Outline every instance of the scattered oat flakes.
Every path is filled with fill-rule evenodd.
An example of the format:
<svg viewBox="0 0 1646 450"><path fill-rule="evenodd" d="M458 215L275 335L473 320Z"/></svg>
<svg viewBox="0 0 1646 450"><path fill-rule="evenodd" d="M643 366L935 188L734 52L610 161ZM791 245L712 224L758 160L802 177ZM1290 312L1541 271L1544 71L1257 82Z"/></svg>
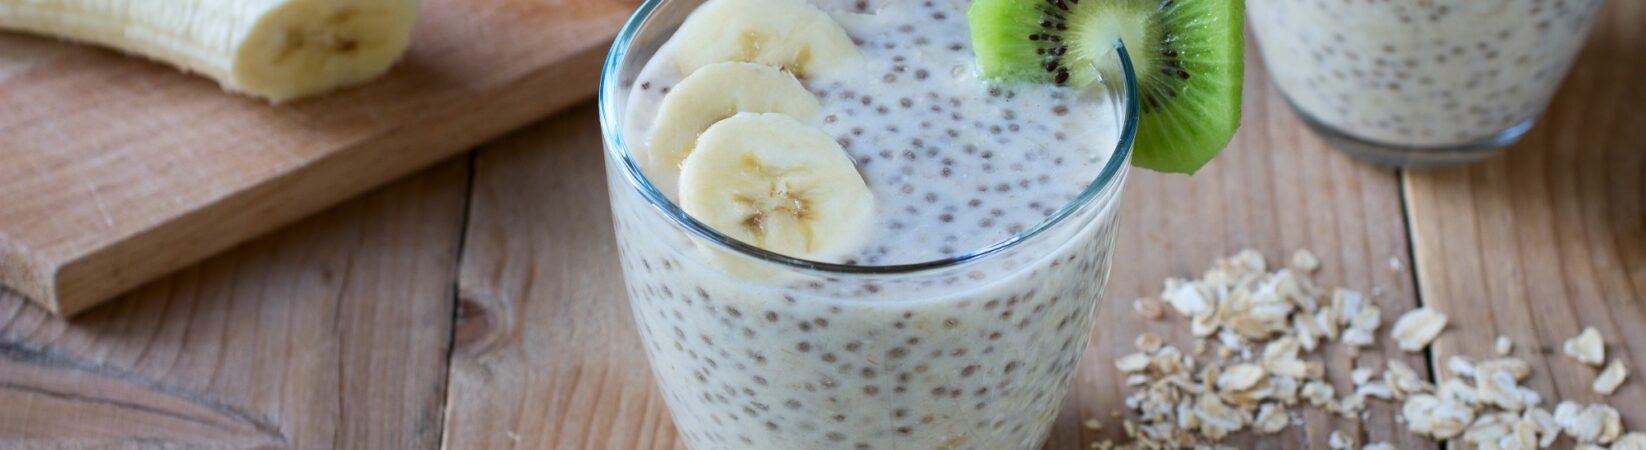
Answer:
<svg viewBox="0 0 1646 450"><path fill-rule="evenodd" d="M1353 349L1360 348L1369 347L1375 343L1375 338L1373 334L1364 330L1350 328L1352 329L1345 330L1341 342L1349 347L1351 356L1358 353Z"/></svg>
<svg viewBox="0 0 1646 450"><path fill-rule="evenodd" d="M1304 249L1299 249L1294 252L1291 258L1290 264L1290 268L1299 272L1307 274L1315 272L1320 267L1320 261L1317 256L1308 250Z"/></svg>
<svg viewBox="0 0 1646 450"><path fill-rule="evenodd" d="M1437 439L1460 438L1479 449L1524 450L1547 448L1563 435L1573 437L1578 449L1646 450L1646 434L1626 433L1615 409L1605 405L1560 404L1553 413L1538 406L1543 402L1536 392L1519 384L1531 376L1531 364L1509 356L1515 344L1503 335L1496 339L1493 356L1479 358L1450 357L1445 366L1452 375L1433 385L1403 360L1387 359L1381 375L1371 367L1352 367L1349 374L1355 388L1340 398L1320 361L1306 360L1316 349L1335 341L1350 353L1375 345L1383 311L1357 291L1316 287L1307 275L1319 269L1319 261L1307 252L1294 253L1290 266L1272 271L1256 251L1245 251L1217 262L1197 280L1168 279L1159 299L1141 299L1133 306L1147 317L1147 302L1179 312L1196 338L1190 355L1152 334L1139 335L1134 343L1139 351L1115 361L1132 392L1124 399L1131 418L1112 412L1128 440L1093 443L1091 448L1107 450L1226 449L1216 442L1241 430L1270 434L1304 423L1287 409L1306 405L1356 421L1368 420L1368 401L1389 400L1400 402L1396 422L1405 424L1413 433ZM1405 351L1421 351L1448 327L1445 315L1425 308L1402 314L1389 332ZM1567 353L1604 359L1604 343L1592 328L1567 342ZM1627 366L1616 360L1596 379L1595 390L1614 389L1627 377ZM1336 431L1327 439L1334 449L1356 449L1354 437ZM1392 450L1392 444L1380 443L1366 445L1365 450ZM1390 259L1392 268L1403 270L1398 259ZM1207 353L1208 340L1218 349Z"/></svg>
<svg viewBox="0 0 1646 450"><path fill-rule="evenodd" d="M1499 440L1499 447L1505 449L1518 449L1529 450L1539 448L1539 429L1536 424L1524 420L1516 421L1513 429L1513 433Z"/></svg>
<svg viewBox="0 0 1646 450"><path fill-rule="evenodd" d="M1366 384L1370 382L1375 373L1372 369L1363 367L1357 367L1351 371L1351 381L1354 385L1358 386Z"/></svg>
<svg viewBox="0 0 1646 450"><path fill-rule="evenodd" d="M1308 371L1307 364L1299 358L1300 344L1296 339L1289 337L1282 337L1267 344L1262 355L1262 361L1264 368L1273 373L1293 378L1304 378Z"/></svg>
<svg viewBox="0 0 1646 450"><path fill-rule="evenodd" d="M1397 257L1391 257L1388 261L1388 265L1391 271L1398 272L1404 272L1404 263Z"/></svg>
<svg viewBox="0 0 1646 450"><path fill-rule="evenodd" d="M1540 436L1538 446L1540 448L1547 448L1559 437L1561 428L1555 420L1552 414L1541 408L1531 408L1522 413L1522 420L1531 423Z"/></svg>
<svg viewBox="0 0 1646 450"><path fill-rule="evenodd" d="M1563 353L1585 364L1593 366L1599 366L1604 363L1605 356L1603 339L1598 331L1592 326L1586 328L1578 335L1567 340L1563 343Z"/></svg>
<svg viewBox="0 0 1646 450"><path fill-rule="evenodd" d="M1480 365L1485 366L1489 365L1497 367L1507 371L1513 375L1516 380L1524 380L1532 374L1532 369L1529 363L1520 358L1501 358L1484 361Z"/></svg>
<svg viewBox="0 0 1646 450"><path fill-rule="evenodd" d="M1168 279L1162 297L1177 311L1185 317L1196 317L1214 312L1212 304L1206 298L1208 294L1201 291L1199 284L1178 279Z"/></svg>
<svg viewBox="0 0 1646 450"><path fill-rule="evenodd" d="M1368 383L1358 386L1354 393L1358 396L1388 400L1396 398L1395 391L1388 385L1382 382L1368 382Z"/></svg>
<svg viewBox="0 0 1646 450"><path fill-rule="evenodd" d="M1450 399L1465 404L1472 405L1476 405L1480 403L1475 387L1460 379L1453 378L1441 382L1437 387L1435 394L1441 398Z"/></svg>
<svg viewBox="0 0 1646 450"><path fill-rule="evenodd" d="M1152 298L1140 298L1133 301L1133 306L1134 310L1139 316L1149 320L1161 320L1164 316L1165 309L1160 300Z"/></svg>
<svg viewBox="0 0 1646 450"><path fill-rule="evenodd" d="M1560 402L1554 413L1555 422L1561 427L1562 431L1581 444L1609 444L1622 435L1622 423L1618 412L1610 406L1597 404L1582 405L1572 402Z"/></svg>
<svg viewBox="0 0 1646 450"><path fill-rule="evenodd" d="M1407 312L1398 319L1391 330L1391 337L1395 339L1402 350L1408 352L1417 352L1428 346L1445 328L1448 320L1447 316L1428 307L1424 307Z"/></svg>
<svg viewBox="0 0 1646 450"><path fill-rule="evenodd" d="M1507 356L1511 354L1513 349L1513 341L1506 336L1500 335L1495 339L1495 351L1498 356Z"/></svg>
<svg viewBox="0 0 1646 450"><path fill-rule="evenodd" d="M1084 423L1084 427L1089 431L1096 432L1100 432L1103 428L1101 422L1094 418L1088 418Z"/></svg>
<svg viewBox="0 0 1646 450"><path fill-rule="evenodd" d="M1134 342L1135 348L1141 352L1151 353L1161 348L1164 343L1160 337L1152 333L1141 333Z"/></svg>
<svg viewBox="0 0 1646 450"><path fill-rule="evenodd" d="M1386 362L1387 367L1384 376L1385 381L1395 392L1397 398L1404 398L1405 396L1433 391L1435 387L1422 377L1413 369L1403 361L1396 359L1391 359Z"/></svg>
<svg viewBox="0 0 1646 450"><path fill-rule="evenodd" d="M1612 443L1611 450L1646 450L1646 434L1638 432L1629 432L1620 437Z"/></svg>
<svg viewBox="0 0 1646 450"><path fill-rule="evenodd" d="M1460 435L1474 420L1474 410L1465 404L1452 399L1440 398L1426 394L1419 394L1408 398L1402 409L1403 415L1408 427L1413 433L1430 436L1436 439L1449 439Z"/></svg>
<svg viewBox="0 0 1646 450"><path fill-rule="evenodd" d="M1447 360L1447 368L1454 374L1466 378L1474 378L1478 372L1473 362L1458 355L1452 355Z"/></svg>
<svg viewBox="0 0 1646 450"><path fill-rule="evenodd" d="M1511 435L1514 431L1514 426L1517 421L1516 415L1504 413L1490 413L1479 416L1463 433L1463 441L1478 447L1495 445L1505 437Z"/></svg>
<svg viewBox="0 0 1646 450"><path fill-rule="evenodd" d="M1293 334L1303 350L1310 351L1314 351L1318 346L1323 336L1324 332L1317 321L1316 316L1309 316L1304 314L1294 315L1292 320Z"/></svg>
<svg viewBox="0 0 1646 450"><path fill-rule="evenodd" d="M1359 392L1355 392L1340 399L1336 405L1336 412L1345 419L1356 420L1362 419L1359 415L1365 411L1367 397Z"/></svg>
<svg viewBox="0 0 1646 450"><path fill-rule="evenodd" d="M1340 431L1333 430L1329 436L1328 443L1333 450L1358 450L1359 448L1354 438Z"/></svg>
<svg viewBox="0 0 1646 450"><path fill-rule="evenodd" d="M1218 318L1213 312L1200 315L1194 316L1191 322L1191 332L1195 337L1204 338L1212 335L1219 330Z"/></svg>
<svg viewBox="0 0 1646 450"><path fill-rule="evenodd" d="M1625 364L1620 359L1614 358L1611 362L1597 377L1594 381L1592 387L1595 392L1605 395L1611 395L1625 380L1628 374L1628 370Z"/></svg>
<svg viewBox="0 0 1646 450"><path fill-rule="evenodd" d="M1375 443L1370 443L1363 447L1362 446L1362 450L1396 450L1396 448L1391 444L1384 442L1373 442Z"/></svg>
<svg viewBox="0 0 1646 450"><path fill-rule="evenodd" d="M1522 360L1510 358L1504 358L1482 362L1477 365L1475 376L1476 389L1475 394L1479 401L1509 411L1520 411L1527 407L1536 405L1541 402L1539 395L1533 390L1519 386L1519 382L1530 375L1530 366Z"/></svg>
<svg viewBox="0 0 1646 450"><path fill-rule="evenodd" d="M1261 406L1253 424L1254 429L1263 434L1274 434L1284 430L1289 423L1286 409L1283 405L1274 403L1265 403Z"/></svg>
<svg viewBox="0 0 1646 450"><path fill-rule="evenodd" d="M1216 378L1216 387L1222 391L1244 391L1252 388L1267 377L1266 371L1258 365L1249 363L1244 363L1231 366Z"/></svg>
<svg viewBox="0 0 1646 450"><path fill-rule="evenodd" d="M1507 413L1493 413L1480 416L1464 434L1464 441L1480 449L1492 449L1507 450L1511 449L1528 450L1539 448L1539 430L1535 424L1518 418L1513 414Z"/></svg>
<svg viewBox="0 0 1646 450"><path fill-rule="evenodd" d="M1215 394L1209 392L1201 394L1192 409L1192 416L1200 422L1199 428L1201 433L1212 441L1220 440L1229 435L1244 428L1249 422L1249 416L1238 410L1227 405Z"/></svg>
<svg viewBox="0 0 1646 450"><path fill-rule="evenodd" d="M1374 305L1368 305L1362 304L1358 293L1349 293L1339 290L1344 298L1351 298L1356 300L1346 300L1343 306L1338 311L1346 326L1342 333L1341 342L1357 348L1368 347L1375 343L1375 333L1381 322L1381 309Z"/></svg>
<svg viewBox="0 0 1646 450"><path fill-rule="evenodd" d="M1116 367L1122 372L1128 373L1139 372L1148 368L1153 359L1147 354L1141 353L1133 353L1120 358L1115 363Z"/></svg>

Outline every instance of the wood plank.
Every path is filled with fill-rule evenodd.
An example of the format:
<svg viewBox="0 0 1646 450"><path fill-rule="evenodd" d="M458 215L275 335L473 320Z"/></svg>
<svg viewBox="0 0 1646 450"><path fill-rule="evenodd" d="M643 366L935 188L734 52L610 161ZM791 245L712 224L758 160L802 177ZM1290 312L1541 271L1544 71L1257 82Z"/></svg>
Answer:
<svg viewBox="0 0 1646 450"><path fill-rule="evenodd" d="M585 448L640 449L681 448L653 382L629 312L612 235L595 110L585 106L482 151L477 161L468 238L460 281L461 303L451 379L445 448ZM1357 163L1326 147L1297 122L1258 71L1249 85L1248 124L1228 154L1194 179L1136 172L1128 196L1113 278L1094 341L1073 394L1047 449L1080 448L1104 436L1088 435L1081 424L1086 416L1107 419L1109 411L1122 405L1123 383L1109 365L1113 358L1130 351L1134 335L1145 330L1182 339L1187 324L1140 323L1130 310L1133 297L1158 294L1163 278L1196 274L1214 259L1244 248L1258 248L1277 260L1297 248L1312 248L1327 262L1320 281L1366 291L1392 315L1416 304L1410 273L1389 269L1389 259L1409 263L1397 176L1393 171ZM1330 430L1349 429L1349 423L1313 413L1306 428L1275 438L1234 440L1236 446L1278 445L1284 448L1324 448ZM1378 404L1361 438L1388 441L1406 450L1435 447L1411 436L1393 422L1390 405ZM1346 354L1328 354L1332 373L1345 381L1352 365ZM1362 365L1380 365L1392 350L1380 348L1361 354ZM1415 367L1425 367L1420 356L1402 356Z"/></svg>
<svg viewBox="0 0 1646 450"><path fill-rule="evenodd" d="M1166 277L1197 278L1215 260L1248 248L1261 251L1273 265L1283 264L1295 249L1311 249L1322 261L1322 270L1314 277L1319 284L1363 291L1384 310L1382 337L1398 313L1413 308L1417 301L1410 273L1390 269L1390 260L1409 264L1405 226L1396 172L1357 162L1328 147L1300 123L1268 79L1254 46L1249 48L1242 127L1229 148L1204 170L1191 177L1135 171L1128 183L1111 280L1101 306L1098 325L1073 394L1058 423L1047 449L1085 448L1088 443L1108 438L1122 443L1119 421L1110 418L1128 392L1111 362L1134 351L1134 338L1144 332L1154 333L1186 350L1194 344L1186 321L1169 312L1166 320L1154 322L1139 319L1132 306L1134 298L1158 296ZM1273 437L1238 436L1226 442L1236 448L1326 449L1330 431L1346 431L1363 443L1386 441L1402 449L1436 448L1433 444L1413 437L1393 421L1394 405L1372 400L1369 419L1363 426L1310 409L1304 426ZM1385 358L1396 355L1420 370L1426 365L1420 356L1402 354L1383 338L1380 346L1362 352L1356 361L1331 344L1320 353L1340 393L1349 387L1349 372L1357 366L1382 368ZM1104 422L1104 433L1088 433L1082 424L1087 417Z"/></svg>
<svg viewBox="0 0 1646 450"><path fill-rule="evenodd" d="M1551 410L1557 400L1606 401L1619 408L1629 429L1646 429L1646 389L1634 378L1609 399L1592 392L1589 386L1596 372L1560 354L1561 342L1592 324L1607 338L1609 357L1624 357L1635 374L1646 373L1646 305L1646 155L1641 143L1646 141L1646 92L1637 76L1646 66L1637 56L1646 51L1646 34L1639 25L1646 17L1646 3L1608 1L1587 48L1539 125L1505 155L1474 166L1407 174L1406 185L1418 272L1424 302L1456 317L1466 317L1433 346L1436 362L1453 355L1478 356L1490 354L1495 336L1507 335L1517 343L1516 355L1532 361L1535 375L1526 384L1538 390Z"/></svg>
<svg viewBox="0 0 1646 450"><path fill-rule="evenodd" d="M617 241L612 232L599 124L593 104L588 104L483 149L474 163L474 186L459 281L458 336L454 344L444 448L681 448L652 378L629 307L617 259Z"/></svg>
<svg viewBox="0 0 1646 450"><path fill-rule="evenodd" d="M438 445L453 306L452 291L468 167L463 160L444 165L141 288L106 306L66 322L12 294L0 294L0 448L59 448L342 449L367 448L428 449Z"/></svg>
<svg viewBox="0 0 1646 450"><path fill-rule="evenodd" d="M155 64L102 50L14 34L0 34L0 137L0 237L0 282L62 314L71 314L116 294L484 141L591 95L605 47L638 0L510 0L500 1L428 0L408 55L384 79L331 95L280 106L222 93L214 83Z"/></svg>
<svg viewBox="0 0 1646 450"><path fill-rule="evenodd" d="M594 105L584 105L478 152L467 237L460 273L460 299L452 363L444 447L448 449L505 448L654 449L685 448L676 440L663 399L657 392L628 307L608 205L600 130Z"/></svg>

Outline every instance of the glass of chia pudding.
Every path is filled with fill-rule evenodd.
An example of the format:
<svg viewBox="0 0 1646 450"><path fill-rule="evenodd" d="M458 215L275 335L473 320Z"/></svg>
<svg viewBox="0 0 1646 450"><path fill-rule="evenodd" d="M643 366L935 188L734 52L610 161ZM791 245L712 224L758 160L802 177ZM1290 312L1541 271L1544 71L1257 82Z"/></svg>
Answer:
<svg viewBox="0 0 1646 450"><path fill-rule="evenodd" d="M1604 0L1387 0L1381 1L1253 0L1249 16L1273 81L1304 121L1331 144L1357 157L1390 165L1418 167L1464 163L1495 155L1527 132L1548 103L1581 48Z"/></svg>
<svg viewBox="0 0 1646 450"><path fill-rule="evenodd" d="M964 0L901 1L795 0L656 0L646 2L619 35L606 66L600 92L610 196L628 294L650 363L683 440L691 449L1028 449L1042 446L1091 337L1095 307L1109 273L1118 205L1139 115L1136 81L1128 61L1123 76L1099 81L1101 88L1073 89L1052 84L1003 85L981 82L975 74Z"/></svg>

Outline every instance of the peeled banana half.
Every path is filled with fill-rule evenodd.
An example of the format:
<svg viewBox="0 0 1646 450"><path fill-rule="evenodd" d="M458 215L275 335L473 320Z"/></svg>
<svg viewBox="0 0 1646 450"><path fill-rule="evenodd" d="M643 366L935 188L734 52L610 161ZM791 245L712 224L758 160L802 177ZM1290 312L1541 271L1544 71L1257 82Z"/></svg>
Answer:
<svg viewBox="0 0 1646 450"><path fill-rule="evenodd" d="M99 45L161 61L218 81L224 89L277 102L304 97L367 81L384 73L408 48L420 0L0 0L0 30L20 31Z"/></svg>

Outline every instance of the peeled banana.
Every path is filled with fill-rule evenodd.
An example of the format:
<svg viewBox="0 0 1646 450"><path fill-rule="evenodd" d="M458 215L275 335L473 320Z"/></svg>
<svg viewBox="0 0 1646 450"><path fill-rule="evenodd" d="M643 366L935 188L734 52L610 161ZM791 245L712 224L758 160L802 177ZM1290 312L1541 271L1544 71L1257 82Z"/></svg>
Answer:
<svg viewBox="0 0 1646 450"><path fill-rule="evenodd" d="M420 0L0 0L0 30L20 31L105 46L164 62L217 80L225 90L279 102L317 94L370 80L384 73L408 48Z"/></svg>
<svg viewBox="0 0 1646 450"><path fill-rule="evenodd" d="M871 225L874 197L848 155L830 135L782 113L741 113L715 124L702 134L696 149L685 160L681 177L681 205L687 213L724 234L751 245L788 256L818 260L842 257L861 246Z"/></svg>
<svg viewBox="0 0 1646 450"><path fill-rule="evenodd" d="M680 73L687 75L707 65L724 61L752 62L784 69L804 79L821 71L850 67L850 63L861 60L861 52L842 27L830 16L804 0L710 0L694 12L672 39L675 50L675 62Z"/></svg>
<svg viewBox="0 0 1646 450"><path fill-rule="evenodd" d="M674 192L671 177L679 172L679 166L696 146L698 136L715 123L741 112L769 113L783 113L805 121L813 119L821 107L818 99L790 74L769 66L738 62L723 62L704 66L680 82L662 101L648 143L647 162L654 179L665 192Z"/></svg>

